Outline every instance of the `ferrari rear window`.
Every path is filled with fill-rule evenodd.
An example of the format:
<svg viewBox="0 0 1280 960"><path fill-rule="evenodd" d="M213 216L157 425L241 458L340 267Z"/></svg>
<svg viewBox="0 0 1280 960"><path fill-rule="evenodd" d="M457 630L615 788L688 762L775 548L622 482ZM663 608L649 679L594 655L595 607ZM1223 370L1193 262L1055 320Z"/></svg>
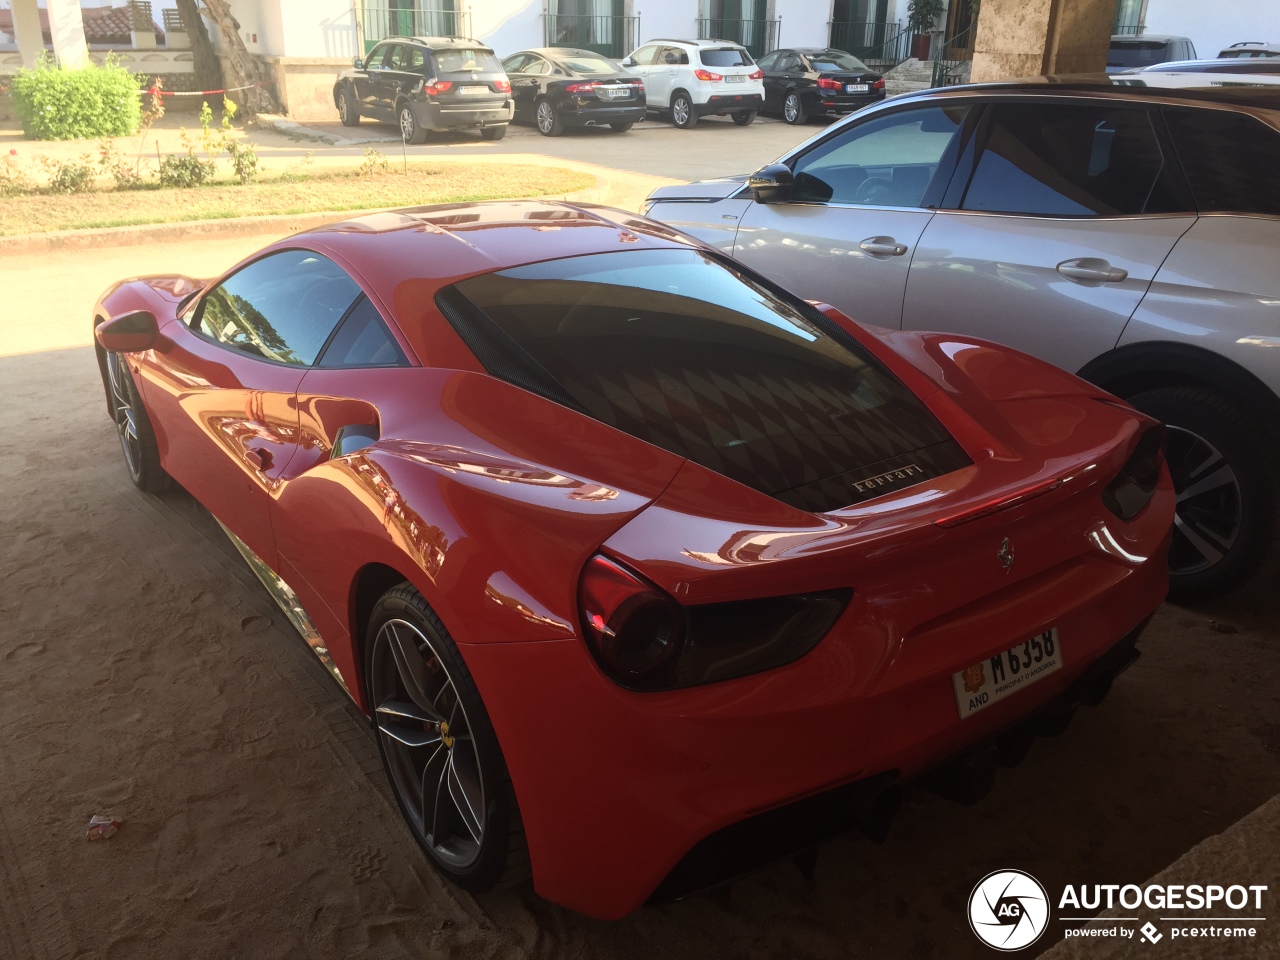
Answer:
<svg viewBox="0 0 1280 960"><path fill-rule="evenodd" d="M640 250L584 256L535 264L470 278L441 295L441 309L492 374L580 408L590 416L805 510L830 510L961 467L970 462L942 426L911 392L851 337L818 312L697 250Z"/></svg>

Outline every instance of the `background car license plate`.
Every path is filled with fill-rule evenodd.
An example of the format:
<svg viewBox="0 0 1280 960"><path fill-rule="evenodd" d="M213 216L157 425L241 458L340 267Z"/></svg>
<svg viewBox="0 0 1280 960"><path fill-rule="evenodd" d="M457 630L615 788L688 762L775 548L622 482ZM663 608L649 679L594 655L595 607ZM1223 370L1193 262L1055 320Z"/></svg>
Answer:
<svg viewBox="0 0 1280 960"><path fill-rule="evenodd" d="M953 674L953 684L959 715L962 719L1024 688L1061 668L1061 654L1057 628L1052 628L986 660Z"/></svg>
<svg viewBox="0 0 1280 960"><path fill-rule="evenodd" d="M857 93L864 93L868 92L869 88L868 84L863 83L846 84L846 93L852 94Z"/></svg>
<svg viewBox="0 0 1280 960"><path fill-rule="evenodd" d="M490 93L490 89L486 86L474 85L462 86L459 89L459 95L482 95Z"/></svg>
<svg viewBox="0 0 1280 960"><path fill-rule="evenodd" d="M741 75L726 75L724 78L726 82L745 82L745 77Z"/></svg>
<svg viewBox="0 0 1280 960"><path fill-rule="evenodd" d="M607 99L614 99L626 97L630 95L630 86L618 86L616 87L604 87L598 88L600 93Z"/></svg>

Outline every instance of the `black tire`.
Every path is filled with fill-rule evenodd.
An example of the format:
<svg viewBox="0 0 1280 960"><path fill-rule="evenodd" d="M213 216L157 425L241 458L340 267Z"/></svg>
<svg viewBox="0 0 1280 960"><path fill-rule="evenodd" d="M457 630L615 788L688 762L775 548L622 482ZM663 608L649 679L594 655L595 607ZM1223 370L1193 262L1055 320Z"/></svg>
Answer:
<svg viewBox="0 0 1280 960"><path fill-rule="evenodd" d="M127 470L135 486L146 493L161 494L173 487L173 480L162 467L154 431L131 374L125 357L121 354L100 352L100 365L112 417L115 423Z"/></svg>
<svg viewBox="0 0 1280 960"><path fill-rule="evenodd" d="M534 105L534 123L540 134L550 137L560 136L564 130L564 125L560 116L556 111L553 104L546 97L538 97Z"/></svg>
<svg viewBox="0 0 1280 960"><path fill-rule="evenodd" d="M1180 498L1170 551L1170 598L1181 603L1222 595L1244 584L1266 559L1277 527L1276 450L1257 439L1265 434L1261 426L1226 396L1202 387L1165 387L1142 392L1127 398L1136 408L1169 426L1168 463Z"/></svg>
<svg viewBox="0 0 1280 960"><path fill-rule="evenodd" d="M744 110L732 113L732 118L734 123L740 126L747 126L754 122L758 112L754 110Z"/></svg>
<svg viewBox="0 0 1280 960"><path fill-rule="evenodd" d="M416 841L439 872L462 888L477 894L518 883L530 876L527 846L517 802L495 733L474 682L449 633L419 592L406 582L384 593L373 609L366 634L365 651L366 690L373 713L380 755L401 812ZM431 811L427 810L422 784L437 781ZM398 658L418 657L406 667L417 689L412 691ZM425 710L433 710L444 723L430 721ZM473 812L474 825L468 825L463 805ZM402 739L431 741L415 747ZM483 819L474 813L474 806L482 807ZM464 796L456 801L455 789Z"/></svg>
<svg viewBox="0 0 1280 960"><path fill-rule="evenodd" d="M339 93L337 99L337 107L341 123L345 126L352 127L359 125L361 119L361 115L358 105L347 89L343 89Z"/></svg>
<svg viewBox="0 0 1280 960"><path fill-rule="evenodd" d="M782 115L785 122L794 125L802 125L807 122L808 117L799 94L793 92L788 94L783 101Z"/></svg>
<svg viewBox="0 0 1280 960"><path fill-rule="evenodd" d="M427 131L420 126L416 119L410 106L407 102L401 102L397 111L398 122L403 139L406 143L418 145L425 142Z"/></svg>
<svg viewBox="0 0 1280 960"><path fill-rule="evenodd" d="M671 114L674 125L682 129L690 129L696 125L699 119L690 96L685 90L676 90L673 94L671 100Z"/></svg>
<svg viewBox="0 0 1280 960"><path fill-rule="evenodd" d="M634 125L634 121L627 122L610 123L609 125L613 131L620 133L625 133L632 129Z"/></svg>
<svg viewBox="0 0 1280 960"><path fill-rule="evenodd" d="M507 132L508 124L497 125L482 127L480 132L483 139L493 141L497 141L503 139Z"/></svg>

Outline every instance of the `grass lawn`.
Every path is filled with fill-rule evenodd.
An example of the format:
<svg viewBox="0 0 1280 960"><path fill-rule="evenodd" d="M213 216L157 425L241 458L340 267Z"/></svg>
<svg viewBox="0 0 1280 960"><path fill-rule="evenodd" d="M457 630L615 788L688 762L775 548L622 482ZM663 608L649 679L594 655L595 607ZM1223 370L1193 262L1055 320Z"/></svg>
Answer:
<svg viewBox="0 0 1280 960"><path fill-rule="evenodd" d="M223 182L188 189L152 187L123 191L107 190L69 195L32 194L8 198L0 202L0 235L263 215L280 215L564 194L593 186L595 181L590 175L552 166L486 164L410 165L407 175L397 168L369 177L351 171L285 175L245 185Z"/></svg>

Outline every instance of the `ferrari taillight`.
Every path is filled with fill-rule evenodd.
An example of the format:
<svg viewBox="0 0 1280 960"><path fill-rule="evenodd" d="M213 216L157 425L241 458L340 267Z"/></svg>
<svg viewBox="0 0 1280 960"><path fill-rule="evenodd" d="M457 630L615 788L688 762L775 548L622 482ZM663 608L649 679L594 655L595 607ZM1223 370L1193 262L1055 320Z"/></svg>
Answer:
<svg viewBox="0 0 1280 960"><path fill-rule="evenodd" d="M680 653L686 633L684 611L676 601L657 587L604 556L596 555L587 564L579 587L579 601L586 638L601 665L613 679L625 686L647 687L651 678L662 673Z"/></svg>
<svg viewBox="0 0 1280 960"><path fill-rule="evenodd" d="M649 691L668 690L736 678L785 665L808 653L827 633L848 604L853 591L842 589L803 594L684 606L654 584L607 557L596 555L586 565L578 592L584 635L595 659L610 678L628 689Z"/></svg>
<svg viewBox="0 0 1280 960"><path fill-rule="evenodd" d="M1143 433L1129 458L1119 473L1103 491L1102 500L1110 511L1122 520L1132 520L1150 503L1157 487L1164 458L1166 431L1162 425L1156 425L1149 428Z"/></svg>

